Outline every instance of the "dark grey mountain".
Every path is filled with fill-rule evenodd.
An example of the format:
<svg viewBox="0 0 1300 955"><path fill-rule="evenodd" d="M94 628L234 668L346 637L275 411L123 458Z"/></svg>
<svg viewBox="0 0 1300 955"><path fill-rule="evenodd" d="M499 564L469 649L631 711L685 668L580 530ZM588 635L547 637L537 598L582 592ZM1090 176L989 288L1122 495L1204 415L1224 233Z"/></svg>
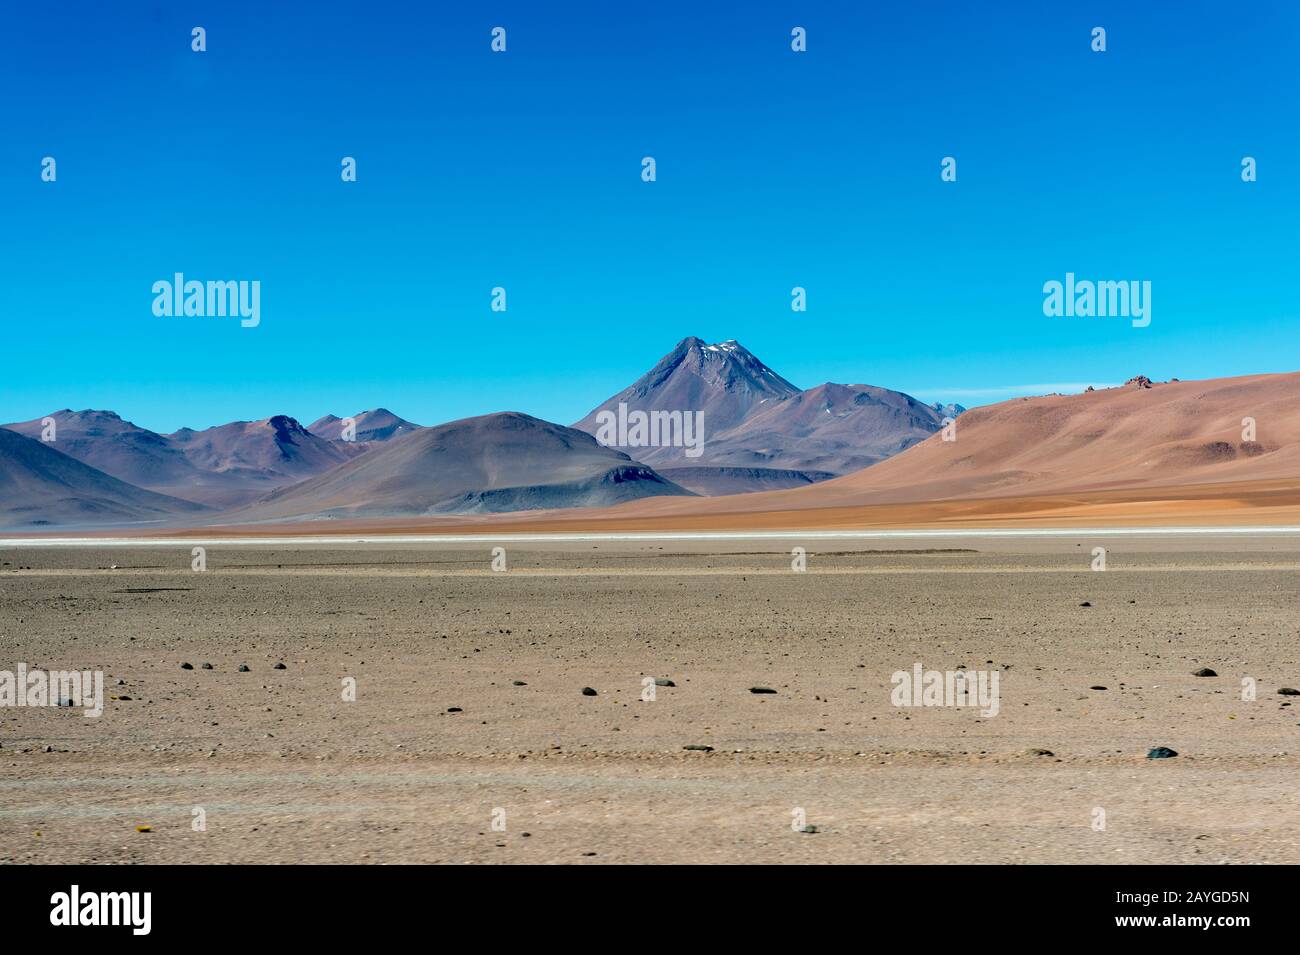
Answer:
<svg viewBox="0 0 1300 955"><path fill-rule="evenodd" d="M710 345L694 337L683 340L647 374L597 407L574 426L598 435L601 411L618 412L621 403L631 412L703 412L704 440L700 455L692 457L685 446L619 446L620 450L668 475L679 474L684 485L705 496L792 487L860 470L900 452L940 429L945 415L961 412L959 406L927 405L905 394L869 385L826 383L804 391L778 375L735 340Z"/></svg>

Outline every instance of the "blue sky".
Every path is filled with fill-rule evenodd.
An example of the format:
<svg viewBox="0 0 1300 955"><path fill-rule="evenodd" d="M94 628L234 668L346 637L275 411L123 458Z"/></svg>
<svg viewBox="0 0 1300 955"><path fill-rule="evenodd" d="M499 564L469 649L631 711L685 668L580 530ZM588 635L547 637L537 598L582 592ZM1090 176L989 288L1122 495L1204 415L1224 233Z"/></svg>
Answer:
<svg viewBox="0 0 1300 955"><path fill-rule="evenodd" d="M23 4L0 30L0 201L5 223L0 285L9 346L0 359L0 420L24 420L64 406L107 408L160 432L286 413L305 420L382 405L423 424L505 409L569 423L645 371L683 336L739 340L796 385L861 381L970 405L1075 384L1120 382L1136 374L1184 379L1300 369L1300 309L1294 281L1300 244L1300 4L1172 2L651 3L205 3ZM1043 283L1070 271L1082 278L1152 281L1152 323L1043 316ZM151 284L180 270L189 278L260 280L262 321L153 316ZM491 27L507 28L507 53L490 52ZM807 53L790 51L791 27L808 29ZM357 158L358 182L340 181L341 157ZM957 158L958 182L940 182L942 157ZM808 289L808 312L791 312L790 289ZM642 183L640 159L655 156L659 181ZM1241 158L1256 157L1259 181L1241 182ZM507 288L508 311L489 310L492 287ZM1092 27L1107 28L1107 52L1090 51ZM207 52L191 52L191 27L207 29ZM56 157L57 182L40 181L42 157Z"/></svg>

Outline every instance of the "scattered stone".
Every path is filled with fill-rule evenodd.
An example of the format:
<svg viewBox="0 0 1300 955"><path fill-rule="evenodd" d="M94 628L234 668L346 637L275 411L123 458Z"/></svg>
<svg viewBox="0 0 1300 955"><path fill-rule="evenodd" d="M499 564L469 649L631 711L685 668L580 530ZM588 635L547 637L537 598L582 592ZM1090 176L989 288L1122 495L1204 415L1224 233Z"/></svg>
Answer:
<svg viewBox="0 0 1300 955"><path fill-rule="evenodd" d="M581 691L582 695L587 696L594 696L598 695L596 690L590 687L583 687Z"/></svg>
<svg viewBox="0 0 1300 955"><path fill-rule="evenodd" d="M776 690L772 688L760 686L749 687L749 691L753 694L777 694Z"/></svg>
<svg viewBox="0 0 1300 955"><path fill-rule="evenodd" d="M676 687L674 680L663 678L656 678L654 682L656 686L671 687Z"/></svg>
<svg viewBox="0 0 1300 955"><path fill-rule="evenodd" d="M1106 691L1108 688L1102 685L1095 685L1090 687L1091 690L1102 691Z"/></svg>
<svg viewBox="0 0 1300 955"><path fill-rule="evenodd" d="M44 753L53 753L54 749L52 745L46 745L44 749Z"/></svg>
<svg viewBox="0 0 1300 955"><path fill-rule="evenodd" d="M1175 757L1179 755L1176 751L1170 748L1162 746L1151 748L1147 755L1147 759L1163 759Z"/></svg>
<svg viewBox="0 0 1300 955"><path fill-rule="evenodd" d="M137 825L134 830L138 833L150 833L153 831L151 826L147 825Z"/></svg>
<svg viewBox="0 0 1300 955"><path fill-rule="evenodd" d="M249 666L242 664L238 668L238 672L251 672Z"/></svg>
<svg viewBox="0 0 1300 955"><path fill-rule="evenodd" d="M214 669L213 665L209 662L204 662L206 663L201 664L201 668L205 670L212 670Z"/></svg>
<svg viewBox="0 0 1300 955"><path fill-rule="evenodd" d="M116 679L116 685L121 686L126 685L126 681L122 678Z"/></svg>
<svg viewBox="0 0 1300 955"><path fill-rule="evenodd" d="M529 685L525 681L515 680L511 685L518 686L524 686Z"/></svg>
<svg viewBox="0 0 1300 955"><path fill-rule="evenodd" d="M1080 607L1090 607L1092 606L1090 602L1088 601L1084 601L1079 604Z"/></svg>
<svg viewBox="0 0 1300 955"><path fill-rule="evenodd" d="M287 668L285 664L281 662L274 664L273 669L280 670L286 670Z"/></svg>
<svg viewBox="0 0 1300 955"><path fill-rule="evenodd" d="M1217 677L1218 675L1216 671L1208 667L1204 667L1194 671L1192 675L1198 677Z"/></svg>
<svg viewBox="0 0 1300 955"><path fill-rule="evenodd" d="M192 670L193 668L192 664L186 662L180 663L180 668L184 670Z"/></svg>
<svg viewBox="0 0 1300 955"><path fill-rule="evenodd" d="M1026 751L1027 755L1042 757L1051 757L1055 755L1052 751L1040 748L1031 748Z"/></svg>
<svg viewBox="0 0 1300 955"><path fill-rule="evenodd" d="M1300 690L1288 687L1283 687L1278 689L1277 693L1281 695L1292 696L1300 696Z"/></svg>
<svg viewBox="0 0 1300 955"><path fill-rule="evenodd" d="M819 830L818 826L814 824L806 824L802 827L801 831L806 834L813 834L818 832Z"/></svg>
<svg viewBox="0 0 1300 955"><path fill-rule="evenodd" d="M682 747L684 750L691 751L710 752L714 751L714 747L703 744L688 744Z"/></svg>
<svg viewBox="0 0 1300 955"><path fill-rule="evenodd" d="M463 709L459 707L449 707L447 710L448 713L458 713L463 712Z"/></svg>

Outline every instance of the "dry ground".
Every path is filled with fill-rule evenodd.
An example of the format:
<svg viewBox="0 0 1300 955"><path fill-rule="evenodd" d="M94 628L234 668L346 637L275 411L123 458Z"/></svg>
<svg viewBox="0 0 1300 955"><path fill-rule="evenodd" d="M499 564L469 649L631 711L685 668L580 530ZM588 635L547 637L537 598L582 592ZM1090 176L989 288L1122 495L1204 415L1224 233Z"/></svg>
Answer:
<svg viewBox="0 0 1300 955"><path fill-rule="evenodd" d="M1300 540L1088 539L809 543L808 573L791 572L788 542L508 545L509 571L493 574L484 545L208 548L208 571L192 573L188 546L0 549L0 667L102 668L110 701L98 720L69 709L0 708L0 862L1181 862L1294 863L1300 843L1300 708L1276 690L1299 685ZM1000 713L988 719L971 709L892 707L889 676L920 661L929 669L1000 669ZM1107 572L1089 571L1092 546L1109 547ZM675 681L641 701L643 676ZM1258 700L1242 701L1242 677L1258 681ZM1145 759L1157 744L1178 750L1176 759ZM356 702L340 698L345 677L356 679ZM796 807L817 831L792 831ZM192 829L195 807L205 812L206 832ZM1096 808L1106 811L1106 830L1093 829ZM492 829L495 810L504 809L505 831ZM1219 677L1192 677L1204 665Z"/></svg>

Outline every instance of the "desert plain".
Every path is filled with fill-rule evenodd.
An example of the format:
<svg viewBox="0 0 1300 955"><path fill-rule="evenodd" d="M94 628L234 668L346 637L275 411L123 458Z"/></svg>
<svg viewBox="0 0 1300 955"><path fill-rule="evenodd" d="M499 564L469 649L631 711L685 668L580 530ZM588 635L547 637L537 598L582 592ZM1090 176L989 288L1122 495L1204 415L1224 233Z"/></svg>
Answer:
<svg viewBox="0 0 1300 955"><path fill-rule="evenodd" d="M103 670L107 700L98 719L71 708L0 708L0 863L1292 863L1300 846L1300 708L1278 690L1300 685L1300 532L1106 534L1085 528L1052 536L961 535L715 539L505 541L506 571L491 570L493 540L345 543L206 541L207 570L193 571L190 541L0 547L0 667ZM999 672L1000 708L893 706L891 674L924 668ZM792 571L792 547L807 549L807 571ZM1094 547L1106 548L1106 570L1094 571ZM646 699L645 677L669 681ZM1160 745L1179 755L1149 760Z"/></svg>

